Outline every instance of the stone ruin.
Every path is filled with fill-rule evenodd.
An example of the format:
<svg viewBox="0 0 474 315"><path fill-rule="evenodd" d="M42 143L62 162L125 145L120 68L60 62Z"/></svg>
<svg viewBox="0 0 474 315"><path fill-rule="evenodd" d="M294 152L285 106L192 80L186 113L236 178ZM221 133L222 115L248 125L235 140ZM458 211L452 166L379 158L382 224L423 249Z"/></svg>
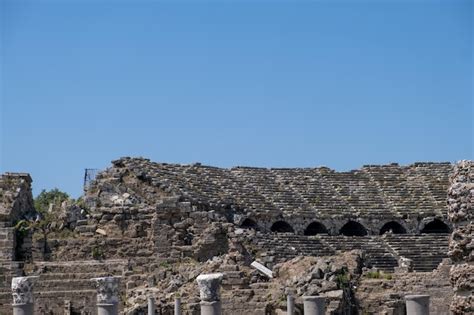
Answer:
<svg viewBox="0 0 474 315"><path fill-rule="evenodd" d="M196 278L202 273L222 273L220 302L223 314L284 314L288 296L294 297L295 314L303 314L303 297L325 296L327 314L406 314L404 296L411 294L429 294L431 314L449 314L463 314L472 308L472 162L463 162L455 166L449 163L417 163L407 166L391 165L369 165L350 172L337 172L325 167L313 168L262 168L238 167L227 169L194 164L190 165L155 163L143 158L122 158L113 162L111 167L99 173L77 203L63 204L58 222L53 222L54 231L47 234L37 230L19 231L14 227L19 220L37 220L31 193L31 179L28 174L6 173L0 177L0 314L12 314L12 277L34 276L35 314L97 314L97 292L91 278L120 277L116 288L120 312L124 314L146 314L148 305L152 300L157 314L173 314L175 298L180 300L183 314L200 314L200 295ZM454 227L453 237L448 241Z"/></svg>

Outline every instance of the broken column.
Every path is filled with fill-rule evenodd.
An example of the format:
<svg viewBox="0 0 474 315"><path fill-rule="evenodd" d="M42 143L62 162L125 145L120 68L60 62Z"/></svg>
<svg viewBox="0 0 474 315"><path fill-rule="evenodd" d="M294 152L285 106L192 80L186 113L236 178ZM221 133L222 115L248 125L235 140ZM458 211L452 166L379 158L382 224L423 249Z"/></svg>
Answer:
<svg viewBox="0 0 474 315"><path fill-rule="evenodd" d="M118 315L118 309L119 297L118 299L119 291L119 277L101 277L99 278L92 278L91 281L93 281L97 290L97 305L98 315Z"/></svg>
<svg viewBox="0 0 474 315"><path fill-rule="evenodd" d="M294 315L294 297L290 294L288 294L287 297L287 315Z"/></svg>
<svg viewBox="0 0 474 315"><path fill-rule="evenodd" d="M175 297L174 314L175 315L181 315L181 298L179 297Z"/></svg>
<svg viewBox="0 0 474 315"><path fill-rule="evenodd" d="M34 309L34 303L33 288L35 280L39 277L36 276L31 276L27 277L16 277L12 278L11 286L13 298L13 315L33 315Z"/></svg>
<svg viewBox="0 0 474 315"><path fill-rule="evenodd" d="M214 273L212 274L202 274L197 277L197 281L200 292L200 296L201 300L200 304L201 308L201 315L221 315L220 287L222 279L223 275L222 273Z"/></svg>
<svg viewBox="0 0 474 315"><path fill-rule="evenodd" d="M148 298L148 315L154 315L155 313L155 301L154 297L150 296Z"/></svg>
<svg viewBox="0 0 474 315"><path fill-rule="evenodd" d="M430 296L428 295L407 295L406 297L405 295L406 305L407 315L429 315L429 307L430 301L429 303Z"/></svg>
<svg viewBox="0 0 474 315"><path fill-rule="evenodd" d="M307 315L324 315L325 313L325 297L319 296L303 296L304 310L304 314Z"/></svg>

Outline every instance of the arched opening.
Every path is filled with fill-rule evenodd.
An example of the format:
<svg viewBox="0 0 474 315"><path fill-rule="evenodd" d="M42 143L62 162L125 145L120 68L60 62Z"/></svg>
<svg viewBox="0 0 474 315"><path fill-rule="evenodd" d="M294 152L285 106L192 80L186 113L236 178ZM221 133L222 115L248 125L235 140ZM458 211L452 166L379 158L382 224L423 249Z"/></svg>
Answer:
<svg viewBox="0 0 474 315"><path fill-rule="evenodd" d="M348 221L340 230L340 234L347 236L363 236L367 235L367 231L363 225L357 222L353 221Z"/></svg>
<svg viewBox="0 0 474 315"><path fill-rule="evenodd" d="M294 233L294 229L286 222L284 221L277 221L271 226L271 230L272 232L283 233Z"/></svg>
<svg viewBox="0 0 474 315"><path fill-rule="evenodd" d="M322 224L318 222L311 222L307 227L304 232L304 235L308 235L308 236L320 234L328 234L328 232L325 226Z"/></svg>
<svg viewBox="0 0 474 315"><path fill-rule="evenodd" d="M438 219L434 219L434 220L427 224L425 226L421 231L421 233L427 233L425 234L432 233L450 233L450 228L445 223Z"/></svg>
<svg viewBox="0 0 474 315"><path fill-rule="evenodd" d="M257 229L257 223L253 220L249 218L247 218L241 223L240 227L246 229Z"/></svg>
<svg viewBox="0 0 474 315"><path fill-rule="evenodd" d="M382 235L390 231L395 234L405 234L406 232L405 228L402 225L395 221L391 221L383 225L380 231L380 235Z"/></svg>

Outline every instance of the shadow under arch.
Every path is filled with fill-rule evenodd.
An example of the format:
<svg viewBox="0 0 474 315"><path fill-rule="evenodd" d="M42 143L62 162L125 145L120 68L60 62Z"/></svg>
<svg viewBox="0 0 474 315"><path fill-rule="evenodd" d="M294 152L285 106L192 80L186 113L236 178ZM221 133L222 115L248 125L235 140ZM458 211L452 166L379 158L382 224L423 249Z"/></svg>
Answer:
<svg viewBox="0 0 474 315"><path fill-rule="evenodd" d="M392 221L385 223L380 230L380 233L378 234L382 235L390 231L395 234L406 234L406 229L399 223L395 221Z"/></svg>
<svg viewBox="0 0 474 315"><path fill-rule="evenodd" d="M365 236L368 234L366 228L361 224L355 221L348 221L340 230L340 234L347 236Z"/></svg>
<svg viewBox="0 0 474 315"><path fill-rule="evenodd" d="M248 229L257 229L258 227L257 223L252 219L248 218L246 218L240 225L241 228Z"/></svg>
<svg viewBox="0 0 474 315"><path fill-rule="evenodd" d="M449 226L442 221L438 219L434 219L434 220L426 224L422 230L419 232L424 234L439 233L449 233L451 232Z"/></svg>
<svg viewBox="0 0 474 315"><path fill-rule="evenodd" d="M322 223L315 221L313 222L311 222L306 228L304 232L304 235L308 235L308 236L320 234L328 234L328 230L327 229Z"/></svg>
<svg viewBox="0 0 474 315"><path fill-rule="evenodd" d="M273 232L280 233L294 233L294 229L288 223L284 221L277 221L272 225L270 230Z"/></svg>

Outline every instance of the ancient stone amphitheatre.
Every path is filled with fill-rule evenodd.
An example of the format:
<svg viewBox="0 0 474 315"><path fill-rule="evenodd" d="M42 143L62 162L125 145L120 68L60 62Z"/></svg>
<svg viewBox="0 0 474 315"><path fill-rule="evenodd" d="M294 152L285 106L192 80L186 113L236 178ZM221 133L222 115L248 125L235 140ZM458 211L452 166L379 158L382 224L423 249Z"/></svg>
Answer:
<svg viewBox="0 0 474 315"><path fill-rule="evenodd" d="M52 232L44 233L40 228L25 230L15 228L20 220L38 221L31 191L31 176L21 173L5 173L0 178L0 314L13 314L12 277L36 276L32 282L35 314L98 314L97 300L116 303L120 314L147 314L148 300L154 300L155 314L174 314L175 299L181 301L181 314L200 314L201 299L220 299L222 314L286 314L291 304L293 314L302 314L306 296L322 296L326 314L406 314L406 295L429 295L430 314L468 314L474 312L472 292L474 282L472 213L474 162L370 165L348 172L337 172L326 167L308 168L260 168L246 167L220 168L198 164L184 165L152 162L143 158L122 158L112 162L110 167L100 172L88 186L82 198L74 203L63 203L57 220L48 226ZM220 282L220 296L200 293L197 277L204 274L219 274L210 280ZM15 287L17 301L23 301L22 290L31 290L26 283L17 283ZM105 284L110 291L100 291Z"/></svg>

